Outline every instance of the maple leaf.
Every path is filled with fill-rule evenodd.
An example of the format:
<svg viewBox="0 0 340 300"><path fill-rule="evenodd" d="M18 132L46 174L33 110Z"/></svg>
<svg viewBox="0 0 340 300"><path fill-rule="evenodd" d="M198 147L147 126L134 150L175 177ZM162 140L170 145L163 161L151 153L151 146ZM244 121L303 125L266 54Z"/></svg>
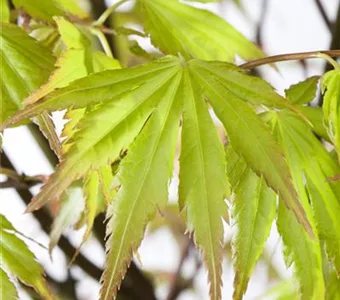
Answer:
<svg viewBox="0 0 340 300"><path fill-rule="evenodd" d="M195 240L202 253L208 270L211 298L221 299L221 260L223 231L222 220L226 210L224 199L228 192L228 183L225 173L225 160L221 143L214 128L205 99L209 101L216 114L223 123L231 143L254 171L262 176L268 185L280 194L285 203L312 236L312 230L292 184L289 170L285 163L281 149L268 129L248 104L287 108L293 105L273 91L270 85L259 79L248 75L232 64L194 60L185 61L180 57L167 56L156 61L129 69L110 70L90 75L50 94L41 100L31 104L2 124L2 128L45 111L49 112L66 108L81 109L86 107L89 111L78 121L75 131L67 142L68 148L56 171L28 207L28 212L37 209L52 199L59 198L72 182L119 159L122 151L128 150L119 168L118 177L121 186L114 201L110 201L108 209L107 248L106 267L100 299L108 299L115 294L128 265L142 240L147 223L154 217L157 208L166 205L168 194L168 183L171 178L177 134L181 116L183 121L180 181L180 205L187 210L188 228L193 231ZM191 170L198 170L194 176ZM255 145L251 149L249 143Z"/></svg>

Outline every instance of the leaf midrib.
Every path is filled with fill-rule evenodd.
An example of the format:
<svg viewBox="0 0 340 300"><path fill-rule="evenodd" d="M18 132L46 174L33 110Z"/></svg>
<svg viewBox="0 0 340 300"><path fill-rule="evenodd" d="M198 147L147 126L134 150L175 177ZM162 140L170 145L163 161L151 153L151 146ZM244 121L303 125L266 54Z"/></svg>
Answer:
<svg viewBox="0 0 340 300"><path fill-rule="evenodd" d="M214 288L213 286L215 296L218 294L216 285L217 283L216 271L215 258L215 252L213 246L213 241L211 233L211 227L210 212L208 202L207 187L205 167L204 163L205 163L203 150L202 149L202 145L199 126L199 121L197 115L197 113L195 97L193 96L194 97L190 97L193 104L194 111L193 114L195 122L195 129L198 142L199 152L201 163L198 165L202 166L200 168L201 177L203 180L203 186L206 188L203 188L204 198L207 201L204 201L204 205L208 214L203 214L206 220L207 220L208 228L209 242L210 240L209 246L212 256L213 277L214 279ZM192 86L191 82L190 75L188 75L188 81L192 90Z"/></svg>

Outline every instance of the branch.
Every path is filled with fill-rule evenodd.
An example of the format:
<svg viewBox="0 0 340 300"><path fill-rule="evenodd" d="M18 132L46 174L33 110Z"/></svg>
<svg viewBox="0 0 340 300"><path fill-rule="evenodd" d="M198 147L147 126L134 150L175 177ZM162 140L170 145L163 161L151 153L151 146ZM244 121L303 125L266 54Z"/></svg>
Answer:
<svg viewBox="0 0 340 300"><path fill-rule="evenodd" d="M325 10L323 5L320 0L315 0L315 3L325 23L329 30L330 31L332 31L332 23L328 17Z"/></svg>
<svg viewBox="0 0 340 300"><path fill-rule="evenodd" d="M331 50L335 51L335 49L340 49L340 4L339 2L338 9L336 20L333 26L332 35L332 39L330 47L330 51ZM326 71L332 70L328 64L326 67ZM338 56L337 54L336 56Z"/></svg>
<svg viewBox="0 0 340 300"><path fill-rule="evenodd" d="M256 37L256 42L261 49L262 46L262 29L267 15L268 7L268 0L262 0L262 8L259 21L257 26Z"/></svg>
<svg viewBox="0 0 340 300"><path fill-rule="evenodd" d="M323 56L334 57L340 57L340 50L323 50L319 51L303 52L296 53L284 54L266 57L250 61L239 66L240 67L244 69L250 70L257 67L268 64L270 64L278 62L294 60L300 60L316 58L326 58Z"/></svg>
<svg viewBox="0 0 340 300"><path fill-rule="evenodd" d="M339 2L338 9L336 20L333 26L332 34L332 38L330 46L330 50L339 49L340 49L340 4ZM321 95L321 93L318 94L320 95L319 97L318 106L322 107L324 98ZM324 72L325 73L331 70L331 66L327 64L325 67Z"/></svg>
<svg viewBox="0 0 340 300"><path fill-rule="evenodd" d="M49 176L41 175L31 176L27 176L24 174L19 174L14 170L0 167L0 174L7 176L7 180L3 182L0 182L0 188L8 188L25 189L29 188L37 184L43 183L47 181L48 177Z"/></svg>
<svg viewBox="0 0 340 300"><path fill-rule="evenodd" d="M97 19L106 11L107 7L105 3L105 0L92 0L89 2L91 2L93 14L94 19ZM109 34L106 33L105 35L107 39L112 52L114 57L117 57L117 51L113 42L113 37ZM111 27L110 24L111 23L109 19L107 19L106 21L105 19L104 25L106 28L110 28Z"/></svg>
<svg viewBox="0 0 340 300"><path fill-rule="evenodd" d="M170 280L169 292L168 293L166 300L174 300L178 297L181 292L192 286L193 281L197 272L201 265L201 262L198 258L196 261L196 269L193 275L193 276L186 280L184 280L181 276L181 272L184 262L187 258L189 254L190 248L193 244L191 239L187 238L183 246L182 247L180 260L176 271Z"/></svg>

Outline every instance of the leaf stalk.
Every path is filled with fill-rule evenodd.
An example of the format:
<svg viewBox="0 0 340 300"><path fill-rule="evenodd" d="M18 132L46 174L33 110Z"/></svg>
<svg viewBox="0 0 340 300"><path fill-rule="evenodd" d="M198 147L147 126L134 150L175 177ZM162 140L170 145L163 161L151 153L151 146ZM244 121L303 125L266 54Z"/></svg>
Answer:
<svg viewBox="0 0 340 300"><path fill-rule="evenodd" d="M268 64L272 64L278 62L294 60L300 60L316 58L322 58L326 59L330 63L337 69L339 65L332 57L340 57L340 50L327 50L323 51L318 51L304 52L284 54L270 56L254 60L248 62L240 65L241 68L249 70L253 69L260 66Z"/></svg>
<svg viewBox="0 0 340 300"><path fill-rule="evenodd" d="M121 0L119 1L105 10L101 16L95 22L94 21L92 25L96 27L99 26L103 25L104 23L111 14L112 13L120 6L124 3L128 1L129 0Z"/></svg>

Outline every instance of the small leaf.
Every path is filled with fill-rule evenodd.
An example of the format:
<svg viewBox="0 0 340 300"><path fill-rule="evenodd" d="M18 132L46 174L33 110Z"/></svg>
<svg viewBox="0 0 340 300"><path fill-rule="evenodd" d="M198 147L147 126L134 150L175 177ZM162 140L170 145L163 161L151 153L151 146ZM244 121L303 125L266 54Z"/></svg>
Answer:
<svg viewBox="0 0 340 300"><path fill-rule="evenodd" d="M187 58L199 58L205 60L211 60L232 61L237 54L246 59L258 58L263 56L262 51L256 46L248 40L228 23L219 17L208 11L195 8L181 3L176 0L171 0L167 1L161 0L138 0L139 8L144 19L145 30L151 34L151 41L165 53L176 55L179 53Z"/></svg>
<svg viewBox="0 0 340 300"><path fill-rule="evenodd" d="M74 25L61 17L55 17L55 18L62 40L68 49L61 54L56 63L56 69L50 77L47 83L41 86L38 90L25 100L25 105L34 103L56 89L64 87L74 80L84 77L94 72L102 71L108 69L116 69L121 67L118 61L108 57L100 52L92 51L90 42L84 34Z"/></svg>
<svg viewBox="0 0 340 300"><path fill-rule="evenodd" d="M59 34L60 34L63 42L69 50L70 49L84 49L90 47L91 43L89 39L73 24L62 17L54 17L54 19L58 27Z"/></svg>
<svg viewBox="0 0 340 300"><path fill-rule="evenodd" d="M314 100L315 99L318 88L318 84L320 77L318 76L315 76L311 77L306 79L306 80L299 83L291 86L288 90L285 90L286 95L287 97L292 103L300 105L306 104Z"/></svg>
<svg viewBox="0 0 340 300"><path fill-rule="evenodd" d="M54 299L46 285L43 275L43 269L36 260L32 252L30 251L25 243L15 235L16 231L9 221L4 216L0 214L0 233L1 237L0 242L0 250L1 266L5 268L8 272L10 274L16 277L25 284L31 286L45 299Z"/></svg>

